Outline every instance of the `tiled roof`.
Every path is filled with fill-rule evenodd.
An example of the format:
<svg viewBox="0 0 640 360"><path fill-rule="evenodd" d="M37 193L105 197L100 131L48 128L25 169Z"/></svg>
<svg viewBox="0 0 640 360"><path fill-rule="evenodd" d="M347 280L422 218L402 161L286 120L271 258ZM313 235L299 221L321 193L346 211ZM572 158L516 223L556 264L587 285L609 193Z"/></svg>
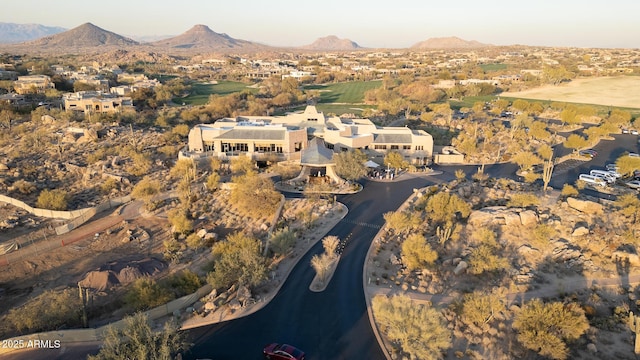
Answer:
<svg viewBox="0 0 640 360"><path fill-rule="evenodd" d="M301 161L302 165L327 165L336 164L333 160L333 151L325 147L323 139L318 138L313 138L309 143L307 148L302 150Z"/></svg>

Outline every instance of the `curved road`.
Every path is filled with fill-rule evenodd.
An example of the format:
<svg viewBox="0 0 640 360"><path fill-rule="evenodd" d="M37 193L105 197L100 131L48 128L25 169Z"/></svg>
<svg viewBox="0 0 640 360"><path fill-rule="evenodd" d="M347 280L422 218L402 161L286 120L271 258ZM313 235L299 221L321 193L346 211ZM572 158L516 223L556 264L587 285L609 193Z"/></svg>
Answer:
<svg viewBox="0 0 640 360"><path fill-rule="evenodd" d="M285 342L303 349L307 354L307 360L330 359L366 359L370 360L385 359L371 328L368 316L362 284L362 272L366 254L372 240L383 223L382 213L396 210L408 197L414 189L426 186L430 182L424 178L415 177L399 182L367 182L360 193L339 198L349 209L347 216L327 234L337 236L343 241L347 239L345 248L333 277L325 291L317 293L307 290L315 274L309 263L313 255L322 252L322 246L320 242L303 257L293 270L279 292L270 303L256 313L240 319L189 330L190 339L195 344L184 359L196 359L207 358L219 360L244 359L262 359L262 348L270 342Z"/></svg>

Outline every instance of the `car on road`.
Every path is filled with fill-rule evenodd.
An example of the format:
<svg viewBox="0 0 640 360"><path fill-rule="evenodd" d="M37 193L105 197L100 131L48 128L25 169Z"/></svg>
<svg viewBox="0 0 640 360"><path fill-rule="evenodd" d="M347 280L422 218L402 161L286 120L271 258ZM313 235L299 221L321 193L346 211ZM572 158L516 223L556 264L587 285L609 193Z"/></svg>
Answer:
<svg viewBox="0 0 640 360"><path fill-rule="evenodd" d="M626 185L627 186L633 189L640 190L640 180L633 180L625 183Z"/></svg>
<svg viewBox="0 0 640 360"><path fill-rule="evenodd" d="M595 150L589 149L585 150L583 150L579 151L579 155L592 158L597 156L598 153Z"/></svg>
<svg viewBox="0 0 640 360"><path fill-rule="evenodd" d="M279 360L305 360L305 353L301 350L293 346L286 344L275 343L271 343L264 348L263 353L266 359Z"/></svg>

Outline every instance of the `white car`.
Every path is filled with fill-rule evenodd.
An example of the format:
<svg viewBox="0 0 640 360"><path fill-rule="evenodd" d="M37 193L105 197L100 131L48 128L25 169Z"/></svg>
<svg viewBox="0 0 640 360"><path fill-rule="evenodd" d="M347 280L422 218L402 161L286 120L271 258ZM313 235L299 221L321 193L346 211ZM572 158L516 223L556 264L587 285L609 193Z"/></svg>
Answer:
<svg viewBox="0 0 640 360"><path fill-rule="evenodd" d="M633 129L632 131L631 129L631 134L634 135L639 135L639 134L638 130Z"/></svg>
<svg viewBox="0 0 640 360"><path fill-rule="evenodd" d="M640 180L633 180L628 182L627 181L626 185L631 188L636 190L640 189Z"/></svg>

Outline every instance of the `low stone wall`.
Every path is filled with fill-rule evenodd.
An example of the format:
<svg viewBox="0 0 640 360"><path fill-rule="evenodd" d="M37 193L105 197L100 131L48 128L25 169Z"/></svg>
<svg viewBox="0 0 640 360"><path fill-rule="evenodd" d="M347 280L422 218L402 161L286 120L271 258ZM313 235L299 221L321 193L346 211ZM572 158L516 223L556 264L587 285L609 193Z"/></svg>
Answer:
<svg viewBox="0 0 640 360"><path fill-rule="evenodd" d="M36 216L47 218L71 220L71 221L64 225L60 226L55 229L57 235L61 235L70 231L85 223L98 213L119 206L132 200L130 195L112 199L109 199L95 207L90 208L86 208L70 211L58 211L45 209L35 208L21 201L4 195L0 195L0 202L4 202L20 208Z"/></svg>
<svg viewBox="0 0 640 360"><path fill-rule="evenodd" d="M27 211L32 214L41 217L61 219L73 219L82 216L86 212L92 208L86 208L77 210L69 211L61 211L51 210L45 209L35 208L21 201L4 195L0 195L0 202L4 202L20 208Z"/></svg>
<svg viewBox="0 0 640 360"><path fill-rule="evenodd" d="M6 343L17 344L17 347L0 347L0 354L8 353L14 351L33 348L37 346L53 348L64 346L66 344L82 342L97 342L102 341L107 328L111 326L120 329L124 327L124 321L122 320L98 328L88 329L77 329L54 331L25 335L4 340ZM186 308L211 292L212 287L207 284L199 289L194 293L174 300L168 303L152 309L146 312L149 321L154 321ZM37 341L38 345L33 345Z"/></svg>

